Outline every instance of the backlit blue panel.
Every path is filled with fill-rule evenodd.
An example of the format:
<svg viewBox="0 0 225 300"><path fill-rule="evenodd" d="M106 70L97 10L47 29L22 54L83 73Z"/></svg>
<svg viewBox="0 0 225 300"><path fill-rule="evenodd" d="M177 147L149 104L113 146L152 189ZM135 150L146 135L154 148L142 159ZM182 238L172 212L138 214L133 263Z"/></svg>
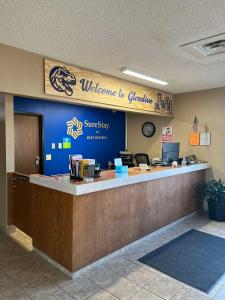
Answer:
<svg viewBox="0 0 225 300"><path fill-rule="evenodd" d="M81 106L47 101L18 97L14 97L14 112L26 112L39 114L43 115L44 127L44 175L50 175L69 172L68 165L69 165L68 158L70 154L81 154L86 158L94 158L100 163L102 168L106 168L108 160L112 160L119 155L119 151L125 149L125 113L121 112L114 112L108 110ZM63 143L65 147L70 145L71 140L71 149L58 149L58 143ZM45 159L46 154L52 154L52 161L46 161ZM51 149L52 143L56 143L56 150Z"/></svg>

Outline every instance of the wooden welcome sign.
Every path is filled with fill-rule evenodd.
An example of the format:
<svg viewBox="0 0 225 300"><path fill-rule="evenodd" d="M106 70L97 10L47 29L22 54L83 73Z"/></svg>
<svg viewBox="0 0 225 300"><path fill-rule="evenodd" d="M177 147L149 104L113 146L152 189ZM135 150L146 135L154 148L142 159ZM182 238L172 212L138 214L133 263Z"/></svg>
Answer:
<svg viewBox="0 0 225 300"><path fill-rule="evenodd" d="M90 71L85 69L46 59L45 60L45 93L51 95L60 96L92 102L99 106L103 105L113 109L128 110L165 115L172 116L172 95L150 88L119 79L113 77Z"/></svg>

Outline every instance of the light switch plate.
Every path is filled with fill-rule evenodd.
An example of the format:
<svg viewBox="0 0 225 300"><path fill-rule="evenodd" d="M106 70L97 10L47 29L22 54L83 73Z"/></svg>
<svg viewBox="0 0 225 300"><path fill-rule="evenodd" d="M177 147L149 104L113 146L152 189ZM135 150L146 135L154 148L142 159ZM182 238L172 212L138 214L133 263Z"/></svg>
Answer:
<svg viewBox="0 0 225 300"><path fill-rule="evenodd" d="M55 143L52 143L52 149L55 149L56 147Z"/></svg>
<svg viewBox="0 0 225 300"><path fill-rule="evenodd" d="M46 154L46 160L50 161L51 159L51 154Z"/></svg>
<svg viewBox="0 0 225 300"><path fill-rule="evenodd" d="M62 143L58 143L58 149L62 149Z"/></svg>

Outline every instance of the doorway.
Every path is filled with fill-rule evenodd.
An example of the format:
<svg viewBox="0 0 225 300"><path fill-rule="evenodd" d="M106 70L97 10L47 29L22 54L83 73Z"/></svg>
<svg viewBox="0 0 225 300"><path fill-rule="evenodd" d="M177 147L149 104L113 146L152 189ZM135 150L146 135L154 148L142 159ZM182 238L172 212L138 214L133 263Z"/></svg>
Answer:
<svg viewBox="0 0 225 300"><path fill-rule="evenodd" d="M34 174L42 174L43 172L43 127L42 122L43 124L43 117L40 115L24 113L15 113L14 117L15 135L15 172L27 175Z"/></svg>

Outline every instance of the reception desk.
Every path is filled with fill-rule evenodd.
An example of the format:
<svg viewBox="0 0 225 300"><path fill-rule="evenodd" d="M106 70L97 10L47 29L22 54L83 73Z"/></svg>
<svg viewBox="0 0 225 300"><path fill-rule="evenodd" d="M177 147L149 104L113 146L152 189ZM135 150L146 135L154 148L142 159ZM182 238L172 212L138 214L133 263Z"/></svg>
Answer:
<svg viewBox="0 0 225 300"><path fill-rule="evenodd" d="M31 203L31 232L34 247L59 264L72 274L84 267L136 240L166 225L202 208L202 204L197 193L197 185L205 180L205 170L209 168L207 162L190 166L174 168L168 167L156 167L148 171L141 171L137 168L131 168L128 175L118 175L113 171L103 171L101 177L90 183L70 181L69 176L52 176L30 175Z"/></svg>

